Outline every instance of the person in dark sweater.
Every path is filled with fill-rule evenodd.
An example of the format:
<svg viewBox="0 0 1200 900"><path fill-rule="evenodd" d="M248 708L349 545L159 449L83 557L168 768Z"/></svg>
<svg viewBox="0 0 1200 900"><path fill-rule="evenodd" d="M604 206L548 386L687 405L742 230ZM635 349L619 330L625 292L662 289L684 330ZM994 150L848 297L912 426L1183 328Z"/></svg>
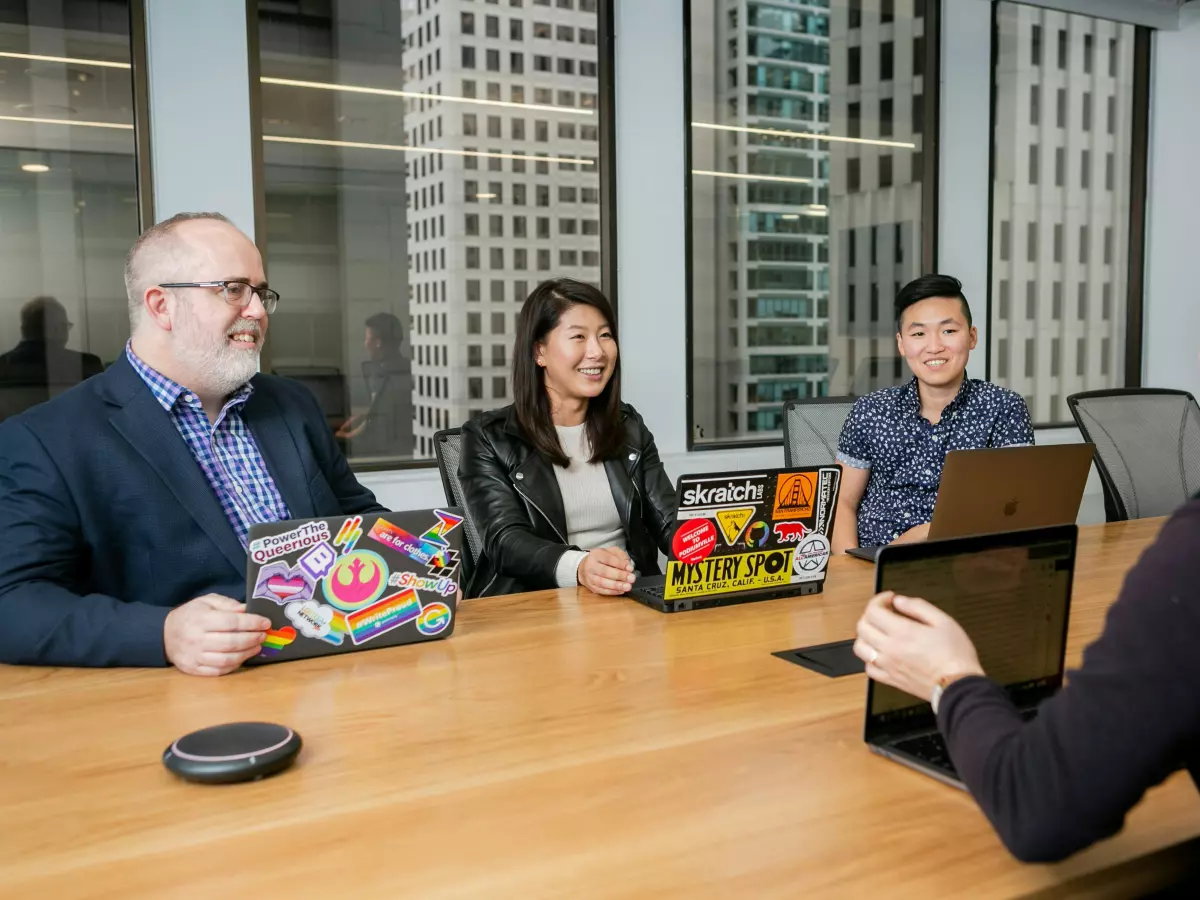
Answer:
<svg viewBox="0 0 1200 900"><path fill-rule="evenodd" d="M953 619L926 601L885 592L873 597L858 624L855 652L866 664L867 676L933 703L939 726L958 774L1014 857L1027 862L1057 861L1121 830L1126 815L1149 789L1185 767L1200 788L1200 669L1195 662L1200 640L1200 601L1197 578L1200 555L1200 498L1182 505L1128 573L1099 638L1085 650L1081 669L1069 671L1067 685L1026 724L1001 687L986 678L969 637Z"/></svg>

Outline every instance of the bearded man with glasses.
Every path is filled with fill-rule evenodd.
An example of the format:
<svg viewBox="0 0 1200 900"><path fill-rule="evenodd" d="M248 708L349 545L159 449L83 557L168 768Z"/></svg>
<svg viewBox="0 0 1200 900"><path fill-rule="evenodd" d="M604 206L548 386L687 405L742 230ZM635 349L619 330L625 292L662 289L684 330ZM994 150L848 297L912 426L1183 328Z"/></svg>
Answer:
<svg viewBox="0 0 1200 900"><path fill-rule="evenodd" d="M157 224L138 237L124 268L132 335L124 353L109 369L55 399L0 424L0 613L8 624L0 633L0 663L97 666L173 666L189 674L218 675L233 671L258 651L270 622L244 612L247 531L254 523L383 511L372 494L356 481L313 395L299 383L258 372L259 356L280 295L268 287L260 254L250 239L219 213L183 213Z"/></svg>

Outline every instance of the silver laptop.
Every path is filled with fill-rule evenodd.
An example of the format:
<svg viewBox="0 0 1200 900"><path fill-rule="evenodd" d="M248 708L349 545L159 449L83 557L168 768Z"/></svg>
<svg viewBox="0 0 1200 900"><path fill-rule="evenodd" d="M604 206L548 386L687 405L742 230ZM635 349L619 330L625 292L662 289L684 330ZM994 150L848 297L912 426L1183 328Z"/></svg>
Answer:
<svg viewBox="0 0 1200 900"><path fill-rule="evenodd" d="M955 450L947 452L929 532L930 540L1074 523L1077 519L1094 452L1094 445L1088 442L1061 445ZM851 548L848 555L874 562L880 546Z"/></svg>

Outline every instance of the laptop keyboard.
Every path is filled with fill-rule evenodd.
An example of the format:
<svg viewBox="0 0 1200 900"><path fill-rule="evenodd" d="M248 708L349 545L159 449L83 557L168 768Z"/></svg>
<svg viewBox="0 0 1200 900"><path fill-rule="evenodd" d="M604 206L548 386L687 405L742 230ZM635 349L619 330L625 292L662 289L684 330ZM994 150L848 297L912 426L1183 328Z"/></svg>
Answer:
<svg viewBox="0 0 1200 900"><path fill-rule="evenodd" d="M954 777L958 777L943 736L939 731L929 734L901 740L891 745L893 749L898 750L940 769ZM1020 711L1022 719L1027 722L1034 718L1037 712L1036 707Z"/></svg>
<svg viewBox="0 0 1200 900"><path fill-rule="evenodd" d="M893 745L895 749L927 763L956 777L956 773L943 737L939 732L898 741Z"/></svg>
<svg viewBox="0 0 1200 900"><path fill-rule="evenodd" d="M635 588L639 593L656 597L661 599L665 599L665 585L657 584L651 584L643 585L635 583Z"/></svg>

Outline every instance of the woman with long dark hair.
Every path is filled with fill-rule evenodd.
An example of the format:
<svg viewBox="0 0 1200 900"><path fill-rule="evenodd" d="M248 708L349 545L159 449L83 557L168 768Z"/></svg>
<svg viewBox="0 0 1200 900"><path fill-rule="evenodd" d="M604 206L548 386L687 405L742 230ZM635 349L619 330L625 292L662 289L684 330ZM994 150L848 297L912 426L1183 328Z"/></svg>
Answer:
<svg viewBox="0 0 1200 900"><path fill-rule="evenodd" d="M465 594L472 597L581 585L598 594L618 595L629 591L636 574L658 574L657 555L668 547L675 513L675 494L650 435L637 411L620 400L620 364L612 306L600 291L585 283L559 277L540 284L526 300L519 317L513 357L514 404L463 425L459 473L468 512L482 539L482 551Z"/></svg>

